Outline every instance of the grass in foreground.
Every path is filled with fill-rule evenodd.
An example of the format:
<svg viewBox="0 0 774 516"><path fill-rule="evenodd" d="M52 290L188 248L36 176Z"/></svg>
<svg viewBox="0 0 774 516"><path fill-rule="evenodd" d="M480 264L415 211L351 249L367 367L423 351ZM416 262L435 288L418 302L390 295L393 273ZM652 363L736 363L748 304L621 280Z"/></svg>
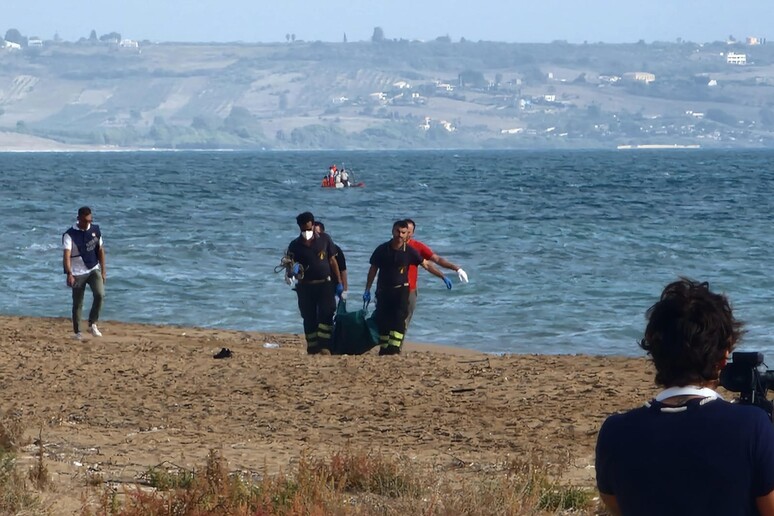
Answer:
<svg viewBox="0 0 774 516"><path fill-rule="evenodd" d="M119 491L108 486L102 489L99 505L83 508L83 516L118 516L161 515L194 516L224 514L265 516L284 515L414 515L441 516L464 515L478 516L540 514L595 514L591 490L562 485L551 479L545 466L535 460L511 464L495 473L460 479L450 475L419 471L417 467L405 459L364 452L339 452L325 460L302 457L294 476L282 473L257 479L229 473L225 460L212 450L205 465L197 470L151 468L145 476L147 486Z"/></svg>
<svg viewBox="0 0 774 516"><path fill-rule="evenodd" d="M28 485L28 480L41 488L45 487L48 473L43 463L42 456L42 448L35 468L31 469L27 479L19 470L15 455L23 444L24 427L20 415L12 409L6 412L0 411L0 514L37 514L42 512L40 498Z"/></svg>

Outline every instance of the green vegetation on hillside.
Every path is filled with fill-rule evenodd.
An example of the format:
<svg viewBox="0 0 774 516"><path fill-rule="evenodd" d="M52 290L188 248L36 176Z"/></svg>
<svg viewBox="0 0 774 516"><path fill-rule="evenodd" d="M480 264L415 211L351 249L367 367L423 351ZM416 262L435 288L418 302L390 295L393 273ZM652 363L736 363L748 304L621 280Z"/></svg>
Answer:
<svg viewBox="0 0 774 516"><path fill-rule="evenodd" d="M44 41L39 47L28 46L29 37L7 32L25 45L20 49L0 48L0 128L69 143L127 147L312 149L335 148L467 148L612 147L619 144L678 143L712 146L771 146L774 139L774 47L722 42L701 45L687 42L643 44L511 44L492 42L452 42L447 36L428 42L387 39L376 28L371 42L343 43L302 42L289 35L285 44L156 44L123 40L117 32L76 42ZM726 63L728 52L746 54L745 66Z"/></svg>

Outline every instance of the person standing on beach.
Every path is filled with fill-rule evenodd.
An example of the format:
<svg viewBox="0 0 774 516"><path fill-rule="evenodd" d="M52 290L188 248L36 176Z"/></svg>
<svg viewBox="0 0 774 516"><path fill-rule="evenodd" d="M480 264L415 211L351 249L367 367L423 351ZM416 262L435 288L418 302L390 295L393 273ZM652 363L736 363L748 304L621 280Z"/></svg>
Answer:
<svg viewBox="0 0 774 516"><path fill-rule="evenodd" d="M72 324L75 338L80 340L82 336L80 329L83 301L87 284L91 289L93 300L88 319L89 331L95 337L103 336L96 324L103 304L104 294L104 286L106 282L106 262L102 236L99 226L93 223L93 216L90 208L85 206L78 209L77 222L62 235L63 259L63 268L66 275L66 285L72 289Z"/></svg>
<svg viewBox="0 0 774 516"><path fill-rule="evenodd" d="M290 274L297 280L296 290L299 310L302 316L308 354L330 353L330 341L333 329L333 319L336 307L335 296L340 296L344 290L336 255L336 248L331 238L325 233L316 234L314 230L314 215L308 211L297 215L296 221L300 230L300 235L289 244L286 254L294 261Z"/></svg>
<svg viewBox="0 0 774 516"><path fill-rule="evenodd" d="M459 280L468 284L468 277L465 271L460 267L433 252L432 249L423 243L413 238L416 225L412 219L405 219L408 224L408 230L407 241L408 245L417 250L422 258L429 262L433 262L447 269L457 272ZM416 307L418 291L417 293L418 269L416 266L410 266L409 271L409 303L408 314L406 320L406 331L411 321ZM453 287L449 279L434 267L426 269L431 273L441 278L449 290Z"/></svg>
<svg viewBox="0 0 774 516"><path fill-rule="evenodd" d="M371 255L370 264L363 300L367 303L371 300L371 287L378 274L376 293L377 304L375 316L379 331L380 355L389 355L400 354L404 338L409 298L408 270L411 265L418 266L428 269L428 263L414 248L407 246L408 224L405 220L395 221L392 230L392 239L378 246Z"/></svg>
<svg viewBox="0 0 774 516"><path fill-rule="evenodd" d="M711 292L708 284L681 279L666 286L659 300L647 312L648 323L640 345L650 356L656 369L655 382L665 389L643 407L609 417L600 429L596 449L596 469L597 483L603 502L613 515L677 515L681 516L774 515L774 426L764 410L759 407L726 402L716 393L721 370L743 333L742 323L734 318L728 299L723 295Z"/></svg>
<svg viewBox="0 0 774 516"><path fill-rule="evenodd" d="M341 294L341 299L346 300L348 289L348 278L345 254L338 245L334 243L336 254L335 256L338 264L343 290ZM325 226L323 222L315 220L314 225L314 230L316 235L325 233Z"/></svg>

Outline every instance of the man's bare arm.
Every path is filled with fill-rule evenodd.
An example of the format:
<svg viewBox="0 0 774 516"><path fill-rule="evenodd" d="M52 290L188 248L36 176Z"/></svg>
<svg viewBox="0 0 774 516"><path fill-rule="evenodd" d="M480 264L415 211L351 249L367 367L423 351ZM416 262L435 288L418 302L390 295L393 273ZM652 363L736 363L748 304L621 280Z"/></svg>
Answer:
<svg viewBox="0 0 774 516"><path fill-rule="evenodd" d="M420 265L426 270L432 274L442 279L444 278L444 274L438 270L438 268L434 266L431 262L427 260L423 260L423 261Z"/></svg>
<svg viewBox="0 0 774 516"><path fill-rule="evenodd" d="M460 269L460 267L456 265L442 257L436 254L433 254L429 261L435 262L442 267L451 270L456 271Z"/></svg>
<svg viewBox="0 0 774 516"><path fill-rule="evenodd" d="M63 251L63 267L66 274L66 282L68 286L73 286L75 282L75 279L72 273L71 256L71 252L68 248Z"/></svg>
<svg viewBox="0 0 774 516"><path fill-rule="evenodd" d="M98 255L98 259L100 266L102 279L104 284L106 281L106 254L104 248L100 246Z"/></svg>
<svg viewBox="0 0 774 516"><path fill-rule="evenodd" d="M375 265L371 265L367 276L367 280L365 289L366 291L370 290L377 273L378 269Z"/></svg>
<svg viewBox="0 0 774 516"><path fill-rule="evenodd" d="M342 283L341 277L341 273L339 269L338 262L335 256L331 256L329 261L336 283Z"/></svg>

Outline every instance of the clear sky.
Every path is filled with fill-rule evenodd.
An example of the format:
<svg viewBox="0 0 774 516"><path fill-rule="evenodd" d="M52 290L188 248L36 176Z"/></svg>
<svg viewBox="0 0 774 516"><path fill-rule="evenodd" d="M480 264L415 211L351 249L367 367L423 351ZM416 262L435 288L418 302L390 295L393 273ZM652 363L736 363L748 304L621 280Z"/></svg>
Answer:
<svg viewBox="0 0 774 516"><path fill-rule="evenodd" d="M447 35L457 42L462 37L472 41L543 42L566 40L571 43L598 42L674 41L678 38L696 42L723 41L731 34L739 40L749 36L768 37L767 29L774 33L774 0L519 0L3 0L0 35L10 28L16 28L24 35L50 39L57 31L63 39L72 41L87 36L93 28L100 35L114 31L126 38L141 40L203 42L207 41L280 42L290 33L305 41L342 41L345 32L349 41L369 40L376 26L382 27L385 37L428 40Z"/></svg>

